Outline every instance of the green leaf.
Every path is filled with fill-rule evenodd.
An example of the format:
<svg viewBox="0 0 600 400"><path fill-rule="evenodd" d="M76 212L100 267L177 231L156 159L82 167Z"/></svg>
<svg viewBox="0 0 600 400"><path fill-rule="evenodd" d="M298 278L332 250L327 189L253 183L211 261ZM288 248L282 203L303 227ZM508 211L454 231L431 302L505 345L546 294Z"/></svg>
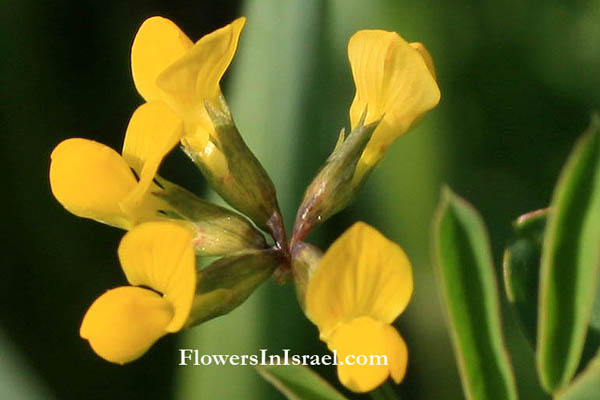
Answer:
<svg viewBox="0 0 600 400"><path fill-rule="evenodd" d="M562 391L555 396L555 400L589 400L598 398L600 391L600 356L596 356L596 358L592 360L584 371L574 379L572 383Z"/></svg>
<svg viewBox="0 0 600 400"><path fill-rule="evenodd" d="M278 366L264 366L256 367L259 374L283 394L287 399L294 400L343 400L347 399L334 388L325 380L306 366L284 365Z"/></svg>
<svg viewBox="0 0 600 400"><path fill-rule="evenodd" d="M482 219L473 207L446 188L442 192L442 199L437 209L433 227L434 250L437 263L437 270L443 302L446 307L450 332L465 394L468 399L505 400L514 399L518 397L511 365L505 348L501 327L499 299L487 232Z"/></svg>
<svg viewBox="0 0 600 400"><path fill-rule="evenodd" d="M534 349L536 346L537 318L539 283L539 274L544 233L549 209L541 209L522 215L513 223L515 235L505 250L503 263L506 294L516 316L523 333ZM600 344L600 291L597 287L593 311L586 340L581 365L593 358Z"/></svg>
<svg viewBox="0 0 600 400"><path fill-rule="evenodd" d="M567 385L576 372L581 359L595 296L600 258L600 119L595 115L590 126L573 150L562 172L554 192L543 245L541 264L536 356L538 371L543 388L551 393Z"/></svg>
<svg viewBox="0 0 600 400"><path fill-rule="evenodd" d="M508 299L516 314L520 327L534 349L536 340L539 275L543 236L546 224L548 209L543 209L528 213L520 217L514 222L515 236L505 250L503 262L504 278L505 287Z"/></svg>

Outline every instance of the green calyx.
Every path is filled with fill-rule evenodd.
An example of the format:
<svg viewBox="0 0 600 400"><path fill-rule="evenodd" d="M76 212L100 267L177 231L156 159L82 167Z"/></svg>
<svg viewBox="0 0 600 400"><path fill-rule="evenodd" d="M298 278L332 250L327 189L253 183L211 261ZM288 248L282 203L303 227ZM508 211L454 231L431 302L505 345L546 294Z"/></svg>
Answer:
<svg viewBox="0 0 600 400"><path fill-rule="evenodd" d="M363 152L380 121L364 125L366 110L360 121L346 138L344 128L340 133L339 138L333 151L324 164L305 192L302 203L298 210L292 238L292 246L305 238L312 229L346 207L362 184L353 181L356 166Z"/></svg>
<svg viewBox="0 0 600 400"><path fill-rule="evenodd" d="M206 256L219 256L233 253L248 249L263 249L267 247L264 236L254 227L250 221L240 214L202 199L185 189L159 177L159 183L165 190L154 194L163 199L173 208L174 212L170 212L169 216L187 221L191 224L195 233L194 243L196 254Z"/></svg>
<svg viewBox="0 0 600 400"><path fill-rule="evenodd" d="M211 137L211 141L224 156L227 163L227 176L218 176L193 149L184 146L184 150L199 168L213 189L228 203L233 207L249 217L260 228L273 234L277 242L285 241L284 237L280 237L283 232L281 225L281 218L274 185L265 170L243 140L232 118L224 98L221 95L219 107L205 101L205 107L216 132L216 137Z"/></svg>

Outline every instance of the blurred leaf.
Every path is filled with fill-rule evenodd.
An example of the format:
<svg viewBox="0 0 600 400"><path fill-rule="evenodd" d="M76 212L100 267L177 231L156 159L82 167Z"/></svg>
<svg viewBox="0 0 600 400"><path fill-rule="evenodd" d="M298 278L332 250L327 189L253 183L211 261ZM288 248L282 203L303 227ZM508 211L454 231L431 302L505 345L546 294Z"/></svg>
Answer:
<svg viewBox="0 0 600 400"><path fill-rule="evenodd" d="M597 285L595 298L590 321L589 326L592 331L600 337L600 278Z"/></svg>
<svg viewBox="0 0 600 400"><path fill-rule="evenodd" d="M537 323L538 289L540 264L543 236L546 224L548 209L543 209L528 213L518 218L514 223L515 237L505 250L503 263L505 288L508 299L514 310L521 328L532 347L535 348Z"/></svg>
<svg viewBox="0 0 600 400"><path fill-rule="evenodd" d="M433 232L434 248L437 264L437 270L443 301L446 307L450 331L466 397L470 399L517 399L517 392L511 365L505 349L501 327L499 302L487 231L481 218L474 208L445 187L434 219Z"/></svg>
<svg viewBox="0 0 600 400"><path fill-rule="evenodd" d="M574 379L570 386L566 387L564 391L559 392L555 397L556 400L585 400L596 399L600 394L600 356L596 356L596 358L592 360L584 371Z"/></svg>
<svg viewBox="0 0 600 400"><path fill-rule="evenodd" d="M49 389L31 366L6 335L2 329L0 329L0 345L2 349L2 357L0 357L0 398L5 399L28 399L32 400L43 399L52 399L56 397L51 394Z"/></svg>
<svg viewBox="0 0 600 400"><path fill-rule="evenodd" d="M518 321L522 330L532 347L536 346L537 317L539 282L539 274L543 237L549 209L541 209L523 215L514 222L515 236L504 252L504 277L507 296L517 316ZM600 343L600 288L596 288L596 295L584 351L583 359L592 359Z"/></svg>
<svg viewBox="0 0 600 400"><path fill-rule="evenodd" d="M280 365L281 366L255 367L259 374L281 392L287 399L294 400L343 400L347 399L334 388L325 380L306 366Z"/></svg>
<svg viewBox="0 0 600 400"><path fill-rule="evenodd" d="M562 172L554 192L542 253L540 277L540 305L538 317L537 358L538 373L544 390L552 392L567 385L575 373L581 359L594 300L600 257L600 118L594 116L590 127L575 147Z"/></svg>

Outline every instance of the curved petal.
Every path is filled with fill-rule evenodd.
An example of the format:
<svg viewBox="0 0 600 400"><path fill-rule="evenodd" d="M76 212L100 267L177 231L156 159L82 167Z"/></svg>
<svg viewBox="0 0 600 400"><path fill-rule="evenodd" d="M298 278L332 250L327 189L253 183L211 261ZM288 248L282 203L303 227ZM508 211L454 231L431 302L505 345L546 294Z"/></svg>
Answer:
<svg viewBox="0 0 600 400"><path fill-rule="evenodd" d="M440 92L435 79L431 57L421 44L409 44L396 33L379 30L361 30L352 36L348 45L348 54L356 87L356 94L350 109L351 126L355 127L366 107L368 111L365 123L370 123L384 117L367 146L357 168L362 174L361 168L371 167L383 157L383 153L395 139L406 132L416 119L439 103Z"/></svg>
<svg viewBox="0 0 600 400"><path fill-rule="evenodd" d="M432 56L429 52L421 42L412 42L411 41L410 46L417 50L421 55L426 65L434 79L437 79L435 68Z"/></svg>
<svg viewBox="0 0 600 400"><path fill-rule="evenodd" d="M80 328L80 336L88 340L93 350L101 357L113 363L123 364L134 360L140 357L160 338L167 333L165 329L174 314L171 304L156 293L146 289L127 286L109 290L94 301L85 315Z"/></svg>
<svg viewBox="0 0 600 400"><path fill-rule="evenodd" d="M205 124L209 129L212 125L204 106L204 100L211 101L215 106L219 105L218 98L220 94L220 80L231 62L236 51L240 35L245 23L246 19L242 16L226 26L206 35L196 42L191 49L184 56L161 73L157 80L157 84L167 95L164 100L172 107L187 121L192 121L197 124Z"/></svg>
<svg viewBox="0 0 600 400"><path fill-rule="evenodd" d="M408 350L406 344L403 339L394 327L390 325L386 325L384 329L386 338L388 359L391 377L396 383L400 383L403 379L405 375L408 362Z"/></svg>
<svg viewBox="0 0 600 400"><path fill-rule="evenodd" d="M360 316L369 316L375 319L389 324L404 310L412 294L413 284L411 264L403 250L372 227L359 221L351 227L331 245L321 260L307 287L306 298L306 314L319 328L322 338L326 340L330 333L338 325Z"/></svg>
<svg viewBox="0 0 600 400"><path fill-rule="evenodd" d="M183 133L183 125L181 119L175 114L162 102L149 102L138 107L132 116L127 129L122 152L124 160L138 173L139 181L136 186L123 201L121 205L124 209L129 210L140 204L147 193L158 170L160 164L165 156L179 141Z"/></svg>
<svg viewBox="0 0 600 400"><path fill-rule="evenodd" d="M339 363L337 369L339 381L351 391L362 393L370 391L374 389L387 379L390 374L388 348L386 340L386 324L367 317L360 317L338 327L327 342L329 348L337 352Z"/></svg>
<svg viewBox="0 0 600 400"><path fill-rule="evenodd" d="M212 175L221 179L225 179L230 173L229 164L226 157L223 153L212 140L215 136L211 136L212 126L208 128L204 125L197 125L190 129L181 142L186 149L192 149L194 154L194 159L196 163L202 163L206 169L208 169Z"/></svg>
<svg viewBox="0 0 600 400"><path fill-rule="evenodd" d="M119 154L112 149L95 141L79 138L72 138L61 142L51 153L50 180L52 191L57 200L70 212L80 217L89 218L128 230L134 223L133 219L120 209L119 202L136 186L136 180L128 165Z"/></svg>
<svg viewBox="0 0 600 400"><path fill-rule="evenodd" d="M193 246L193 233L183 225L168 221L154 221L138 225L125 235L121 241L118 251L120 261L128 281L133 285L144 285L162 293L165 299L172 304L174 311L173 318L165 329L169 332L179 331L185 324L190 313L196 288L196 275L195 258Z"/></svg>
<svg viewBox="0 0 600 400"><path fill-rule="evenodd" d="M158 100L162 98L162 91L156 86L156 80L160 73L184 55L193 45L192 41L180 30L178 26L168 19L156 16L146 19L139 29L133 41L131 52L131 61L132 73L135 85L141 96L147 101Z"/></svg>

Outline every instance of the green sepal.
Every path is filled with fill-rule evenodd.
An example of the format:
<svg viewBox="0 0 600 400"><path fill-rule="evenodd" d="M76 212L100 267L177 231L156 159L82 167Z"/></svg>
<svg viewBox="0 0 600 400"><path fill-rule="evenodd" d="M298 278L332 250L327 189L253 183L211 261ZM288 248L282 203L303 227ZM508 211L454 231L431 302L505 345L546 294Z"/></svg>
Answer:
<svg viewBox="0 0 600 400"><path fill-rule="evenodd" d="M292 237L292 244L302 242L312 229L346 207L360 186L353 182L354 173L358 162L373 133L380 121L364 125L365 112L356 127L345 137L344 130L341 131L334 150L306 190L301 205L298 210Z"/></svg>
<svg viewBox="0 0 600 400"><path fill-rule="evenodd" d="M187 325L192 326L222 315L227 314L244 302L257 288L271 276L275 270L284 260L281 250L269 249L261 251L249 251L226 257L221 258L198 272L198 280L195 298Z"/></svg>
<svg viewBox="0 0 600 400"><path fill-rule="evenodd" d="M259 228L272 233L277 242L285 241L280 212L277 201L275 188L269 176L242 138L232 118L224 98L221 95L219 108L206 101L205 107L216 131L216 137L210 138L218 150L222 152L227 162L228 170L228 176L216 176L210 166L205 164L200 156L194 150L184 146L184 151L199 168L211 186L227 203L253 220Z"/></svg>
<svg viewBox="0 0 600 400"><path fill-rule="evenodd" d="M167 202L174 209L167 211L166 216L187 221L191 224L195 232L194 242L196 254L204 256L218 256L230 254L249 249L265 249L267 245L264 236L244 217L230 210L201 199L187 190L162 178L157 178L158 183L162 186L163 190L154 194Z"/></svg>

